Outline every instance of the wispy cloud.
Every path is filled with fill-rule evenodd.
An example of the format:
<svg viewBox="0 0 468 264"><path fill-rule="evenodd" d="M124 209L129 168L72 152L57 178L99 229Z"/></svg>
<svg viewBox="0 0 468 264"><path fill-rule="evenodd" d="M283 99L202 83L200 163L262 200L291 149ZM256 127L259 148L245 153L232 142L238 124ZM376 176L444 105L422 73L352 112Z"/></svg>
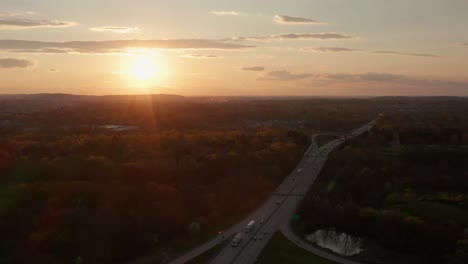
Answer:
<svg viewBox="0 0 468 264"><path fill-rule="evenodd" d="M407 56L425 57L440 57L440 56L432 54L428 54L414 53L408 53L396 51L392 51L382 50L380 51L371 51L371 53L380 54L398 55Z"/></svg>
<svg viewBox="0 0 468 264"><path fill-rule="evenodd" d="M101 27L94 27L90 28L91 31L100 32L105 32L118 33L123 34L136 32L140 30L138 27L134 27L118 26L103 26Z"/></svg>
<svg viewBox="0 0 468 264"><path fill-rule="evenodd" d="M21 49L9 50L9 52L14 53L35 53L54 54L58 54L63 53L61 54L70 53L75 53L74 50L70 49L66 49L50 48L47 48L43 49ZM0 41L1 43L1 39Z"/></svg>
<svg viewBox="0 0 468 264"><path fill-rule="evenodd" d="M419 78L411 77L403 75L383 73L374 73L370 73L356 74L343 74L337 75L331 74L323 75L324 78L337 81L346 81L344 82L353 81L361 82L382 83L389 83L401 85L417 87L424 88L430 87L443 88L457 88L468 89L468 82L446 80L428 79Z"/></svg>
<svg viewBox="0 0 468 264"><path fill-rule="evenodd" d="M0 12L0 29L17 29L40 28L55 28L68 27L76 25L76 23L68 21L56 20L52 20L48 19L38 18L34 12Z"/></svg>
<svg viewBox="0 0 468 264"><path fill-rule="evenodd" d="M299 80L313 77L316 75L307 73L302 74L298 74L292 73L288 71L283 70L281 71L273 71L269 72L264 76L258 79L258 80L265 81L286 81Z"/></svg>
<svg viewBox="0 0 468 264"><path fill-rule="evenodd" d="M37 14L34 12L4 12L0 11L0 17L11 17L24 16Z"/></svg>
<svg viewBox="0 0 468 264"><path fill-rule="evenodd" d="M4 19L0 18L0 29L18 29L35 28L39 28L43 27L47 28L68 27L75 25L75 23L66 21L52 20L42 20L20 19Z"/></svg>
<svg viewBox="0 0 468 264"><path fill-rule="evenodd" d="M298 74L287 71L272 71L257 80L263 81L293 81L306 79L315 82L319 82L323 84L349 84L354 83L377 84L387 84L404 86L422 88L427 88L468 89L468 82L463 81L445 80L423 78L419 78L396 74L382 73L372 73L374 72L352 74L342 73L304 73Z"/></svg>
<svg viewBox="0 0 468 264"><path fill-rule="evenodd" d="M265 67L259 66L254 66L252 67L243 67L242 70L245 71L251 71L260 72L265 70Z"/></svg>
<svg viewBox="0 0 468 264"><path fill-rule="evenodd" d="M351 52L365 52L375 54L393 55L406 56L424 57L435 58L439 58L440 56L439 55L431 54L415 53L411 53L396 51L387 50L373 51L368 51L356 49L347 48L339 47L309 47L307 48L303 48L300 50L308 52L325 53Z"/></svg>
<svg viewBox="0 0 468 264"><path fill-rule="evenodd" d="M294 33L277 35L263 36L239 37L234 37L230 40L243 41L272 41L295 40L334 40L349 39L353 39L354 37L349 35L338 33L331 32L329 33Z"/></svg>
<svg viewBox="0 0 468 264"><path fill-rule="evenodd" d="M329 53L344 52L348 52L361 51L357 49L344 48L340 47L309 47L308 48L304 48L300 49L303 51L307 51L319 53Z"/></svg>
<svg viewBox="0 0 468 264"><path fill-rule="evenodd" d="M316 24L314 25L324 24L324 23L319 21L307 18L298 17L283 15L275 15L273 18L274 22L278 23L279 24L298 24L307 25Z"/></svg>
<svg viewBox="0 0 468 264"><path fill-rule="evenodd" d="M170 40L166 39L160 40L141 40L136 39L132 40L121 40L99 41L79 41L57 42L30 41L24 40L0 40L0 50L7 50L11 52L32 53L107 53L124 52L128 49L136 48L159 49L196 49L203 50L201 49L237 50L241 49L252 48L253 46L239 44L237 43L229 43L221 41L204 39L176 39Z"/></svg>
<svg viewBox="0 0 468 264"><path fill-rule="evenodd" d="M218 59L223 58L222 56L211 54L185 54L179 57L185 58L198 59Z"/></svg>
<svg viewBox="0 0 468 264"><path fill-rule="evenodd" d="M7 58L3 58L1 59L0 60L0 68L4 69L19 68L28 68L34 66L34 62L27 60L23 59Z"/></svg>
<svg viewBox="0 0 468 264"><path fill-rule="evenodd" d="M266 54L261 54L256 56L255 57L255 58L260 59L274 59L277 57L272 55Z"/></svg>
<svg viewBox="0 0 468 264"><path fill-rule="evenodd" d="M212 14L222 16L237 16L242 15L244 14L239 12L233 11L211 11Z"/></svg>

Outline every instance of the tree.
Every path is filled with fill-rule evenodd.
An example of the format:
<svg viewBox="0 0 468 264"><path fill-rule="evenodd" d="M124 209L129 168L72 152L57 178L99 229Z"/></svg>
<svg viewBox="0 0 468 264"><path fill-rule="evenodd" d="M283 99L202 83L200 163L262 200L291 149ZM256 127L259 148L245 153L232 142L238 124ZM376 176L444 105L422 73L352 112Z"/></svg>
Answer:
<svg viewBox="0 0 468 264"><path fill-rule="evenodd" d="M461 238L457 241L456 246L456 260L460 263L468 263L468 229L465 229L465 230Z"/></svg>
<svg viewBox="0 0 468 264"><path fill-rule="evenodd" d="M199 223L195 222L192 222L187 228L189 232L192 237L196 235L201 231L201 227Z"/></svg>

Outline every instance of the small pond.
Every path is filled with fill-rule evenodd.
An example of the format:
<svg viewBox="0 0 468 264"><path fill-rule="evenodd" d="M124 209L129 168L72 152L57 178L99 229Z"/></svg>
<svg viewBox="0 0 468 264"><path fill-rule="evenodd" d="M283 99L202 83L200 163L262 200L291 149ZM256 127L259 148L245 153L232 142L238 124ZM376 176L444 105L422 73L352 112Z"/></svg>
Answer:
<svg viewBox="0 0 468 264"><path fill-rule="evenodd" d="M356 237L343 233L339 233L332 229L326 230L319 230L311 234L305 236L307 240L316 244L321 247L326 248L334 252L342 255L349 256L357 254L364 250L364 239Z"/></svg>

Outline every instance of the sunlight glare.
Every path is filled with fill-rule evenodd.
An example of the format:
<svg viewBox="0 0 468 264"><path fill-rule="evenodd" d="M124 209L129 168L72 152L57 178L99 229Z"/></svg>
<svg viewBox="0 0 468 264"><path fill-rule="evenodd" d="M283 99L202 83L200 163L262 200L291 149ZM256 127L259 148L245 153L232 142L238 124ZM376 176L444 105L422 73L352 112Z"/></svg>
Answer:
<svg viewBox="0 0 468 264"><path fill-rule="evenodd" d="M130 74L135 78L139 80L148 80L154 78L156 75L157 69L155 61L150 56L146 56L142 55L135 58L130 69Z"/></svg>

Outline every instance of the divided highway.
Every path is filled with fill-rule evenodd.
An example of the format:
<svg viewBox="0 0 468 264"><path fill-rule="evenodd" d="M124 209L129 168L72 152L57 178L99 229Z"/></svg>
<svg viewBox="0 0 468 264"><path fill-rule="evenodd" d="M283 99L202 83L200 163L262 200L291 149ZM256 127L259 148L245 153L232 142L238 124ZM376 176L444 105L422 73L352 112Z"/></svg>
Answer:
<svg viewBox="0 0 468 264"><path fill-rule="evenodd" d="M229 243L214 256L210 263L219 264L224 264L233 263L246 264L255 263L260 254L275 231L289 224L289 220L296 209L299 203L310 188L319 174L326 161L326 158L333 149L345 142L345 139L339 138L319 148L310 148L306 153L295 169L277 188L261 206L242 221L224 232L223 234L216 237L174 260L170 264L180 264L185 263L205 252L239 232L243 232L243 240L235 248ZM355 137L367 131L372 127L373 121L353 131L347 135L348 138ZM250 232L246 233L244 228L251 220L255 221L255 228ZM341 263L352 263L348 261L337 261L338 257L329 254L331 260ZM326 255L321 257L327 258L327 253Z"/></svg>

